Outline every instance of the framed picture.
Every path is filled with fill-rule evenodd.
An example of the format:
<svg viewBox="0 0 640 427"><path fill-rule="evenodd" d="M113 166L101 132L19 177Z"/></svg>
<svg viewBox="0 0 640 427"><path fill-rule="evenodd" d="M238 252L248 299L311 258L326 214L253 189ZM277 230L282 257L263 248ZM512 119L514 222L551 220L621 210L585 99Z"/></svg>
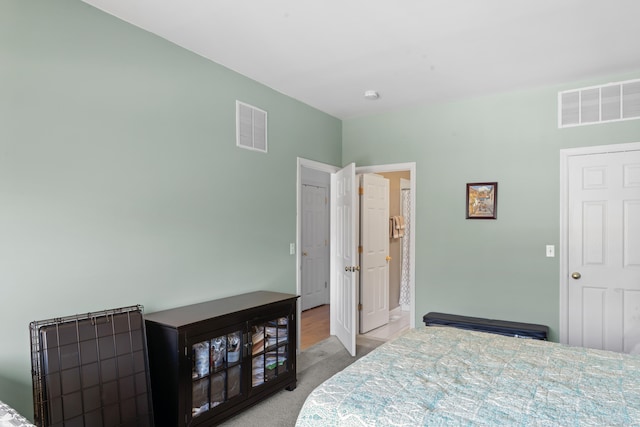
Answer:
<svg viewBox="0 0 640 427"><path fill-rule="evenodd" d="M497 200L498 182L483 182L481 183L466 183L466 219L497 219Z"/></svg>

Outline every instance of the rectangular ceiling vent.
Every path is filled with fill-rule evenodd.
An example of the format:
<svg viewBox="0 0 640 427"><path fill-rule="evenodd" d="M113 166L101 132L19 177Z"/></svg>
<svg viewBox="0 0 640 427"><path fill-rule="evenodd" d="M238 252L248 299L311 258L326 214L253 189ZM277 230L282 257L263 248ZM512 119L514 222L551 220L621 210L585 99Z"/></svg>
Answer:
<svg viewBox="0 0 640 427"><path fill-rule="evenodd" d="M267 112L258 108L236 100L236 142L238 147L267 153Z"/></svg>
<svg viewBox="0 0 640 427"><path fill-rule="evenodd" d="M632 80L559 92L558 97L558 128L571 127L592 124L635 119L640 119L640 79Z"/></svg>

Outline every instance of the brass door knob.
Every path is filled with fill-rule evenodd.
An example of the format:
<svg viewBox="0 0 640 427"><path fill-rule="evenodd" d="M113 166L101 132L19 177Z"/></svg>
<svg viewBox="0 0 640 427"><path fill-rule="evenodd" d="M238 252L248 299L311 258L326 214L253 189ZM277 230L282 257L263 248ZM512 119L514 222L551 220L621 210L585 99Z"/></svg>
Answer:
<svg viewBox="0 0 640 427"><path fill-rule="evenodd" d="M581 274L579 272L575 272L571 274L571 277L576 280L577 280L581 278Z"/></svg>
<svg viewBox="0 0 640 427"><path fill-rule="evenodd" d="M307 252L303 252L302 254L303 256L307 256L309 254Z"/></svg>
<svg viewBox="0 0 640 427"><path fill-rule="evenodd" d="M386 256L386 258L385 258L388 263L392 258L391 256L390 256Z"/></svg>

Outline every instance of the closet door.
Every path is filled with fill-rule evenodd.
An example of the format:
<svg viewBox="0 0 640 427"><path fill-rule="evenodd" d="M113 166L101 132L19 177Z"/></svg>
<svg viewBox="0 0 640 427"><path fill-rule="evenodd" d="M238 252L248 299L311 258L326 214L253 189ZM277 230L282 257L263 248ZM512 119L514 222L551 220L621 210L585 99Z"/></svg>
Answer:
<svg viewBox="0 0 640 427"><path fill-rule="evenodd" d="M640 150L573 156L568 161L569 192L568 203L569 207L568 302L568 320L569 344L573 345L631 353L640 353L640 320L637 315L640 310Z"/></svg>
<svg viewBox="0 0 640 427"><path fill-rule="evenodd" d="M302 273L301 288L302 292L301 299L301 310L305 310L329 303L328 274L329 270L328 263L329 250L328 243L329 239L328 230L328 200L327 188L304 184L302 188L302 237L301 241L302 247L301 267Z"/></svg>

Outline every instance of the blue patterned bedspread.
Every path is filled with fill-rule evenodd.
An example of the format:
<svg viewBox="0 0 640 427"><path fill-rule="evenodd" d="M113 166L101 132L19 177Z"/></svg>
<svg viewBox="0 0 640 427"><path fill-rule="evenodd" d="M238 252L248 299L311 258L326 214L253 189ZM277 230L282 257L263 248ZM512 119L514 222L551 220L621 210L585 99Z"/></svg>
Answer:
<svg viewBox="0 0 640 427"><path fill-rule="evenodd" d="M444 327L423 327L409 331L400 337L379 347L323 383L310 394L299 414L296 426L436 426L441 425L522 426L585 426L640 425L640 357L611 352L566 346L551 342L516 338Z"/></svg>
<svg viewBox="0 0 640 427"><path fill-rule="evenodd" d="M36 427L33 425L29 421L8 405L0 401L0 427Z"/></svg>

